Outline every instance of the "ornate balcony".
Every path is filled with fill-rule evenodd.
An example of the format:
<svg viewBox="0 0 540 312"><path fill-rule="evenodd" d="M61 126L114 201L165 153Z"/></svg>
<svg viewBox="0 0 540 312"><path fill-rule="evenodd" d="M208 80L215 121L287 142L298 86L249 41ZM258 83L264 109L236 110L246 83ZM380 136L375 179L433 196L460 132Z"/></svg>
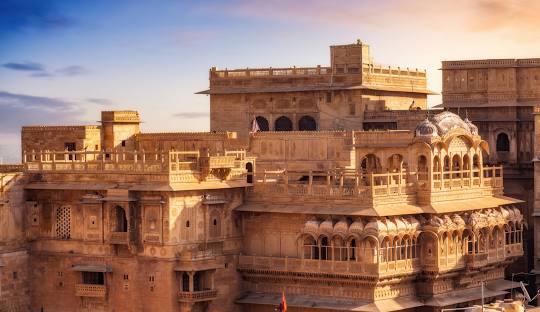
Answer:
<svg viewBox="0 0 540 312"><path fill-rule="evenodd" d="M521 243L517 244L510 244L505 246L506 256L507 257L516 257L523 256L524 252L523 253L523 248Z"/></svg>
<svg viewBox="0 0 540 312"><path fill-rule="evenodd" d="M128 232L111 232L109 238L109 243L113 244L122 245L127 245L129 242L129 237Z"/></svg>
<svg viewBox="0 0 540 312"><path fill-rule="evenodd" d="M87 297L104 298L106 295L106 287L105 285L93 284L76 284L75 287L75 295L79 297Z"/></svg>
<svg viewBox="0 0 540 312"><path fill-rule="evenodd" d="M248 270L257 269L296 272L319 273L348 274L356 274L364 276L379 277L407 273L407 274L416 272L421 270L419 259L407 259L377 263L366 263L354 261L342 261L320 260L274 257L244 256L239 256L239 268Z"/></svg>
<svg viewBox="0 0 540 312"><path fill-rule="evenodd" d="M466 265L469 268L478 268L486 266L488 263L488 254L486 253L481 253L477 254L469 254L464 256Z"/></svg>
<svg viewBox="0 0 540 312"><path fill-rule="evenodd" d="M217 290L204 290L202 291L195 291L191 292L187 291L179 291L178 294L178 301L181 302L196 302L209 301L213 300L217 298Z"/></svg>

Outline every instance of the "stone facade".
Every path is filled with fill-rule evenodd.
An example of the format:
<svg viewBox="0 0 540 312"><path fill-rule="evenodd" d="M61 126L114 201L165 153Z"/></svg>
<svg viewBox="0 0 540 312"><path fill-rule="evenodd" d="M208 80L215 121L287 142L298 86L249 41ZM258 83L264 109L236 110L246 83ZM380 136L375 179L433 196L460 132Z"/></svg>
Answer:
<svg viewBox="0 0 540 312"><path fill-rule="evenodd" d="M519 206L528 222L529 226L525 234L526 254L521 263L512 270L516 272L530 271L534 268L533 257L534 219L533 215L534 209L533 169L532 160L534 156L534 132L533 107L540 104L540 59L490 59L480 60L442 61L443 91L443 107L468 118L477 125L481 136L489 143L490 148L489 152L485 157L487 163L500 163L504 165L505 194L525 201ZM528 284L533 284L532 279Z"/></svg>
<svg viewBox="0 0 540 312"><path fill-rule="evenodd" d="M188 133L144 134L137 130L139 119L135 112L104 113L99 135L89 134L104 150L74 150L62 148L74 138L54 128L56 135L24 143L24 166L5 167L11 181L2 193L12 197L2 213L12 215L2 240L18 247L2 253L2 292L7 284L3 310L70 311L167 311L271 311L279 301L280 292L285 289L291 311L312 311L314 306L330 310L397 310L426 311L477 303L480 283L485 281L487 298L502 298L515 284L503 280L505 267L523 254L522 245L523 216L515 206L521 201L503 196L502 167L485 167L482 155L490 148L471 123L448 111L430 117L417 124L414 130L258 132L243 140L234 133ZM49 138L60 150L47 149ZM129 122L114 117L130 115ZM16 269L18 278L7 281ZM107 122L114 132L105 134ZM25 138L32 138L26 127Z"/></svg>
<svg viewBox="0 0 540 312"><path fill-rule="evenodd" d="M307 68L294 67L288 68L269 68L222 70L214 68L210 69L210 89L199 93L210 94L210 106L211 130L220 131L236 131L240 138L246 138L251 128L253 120L256 118L262 131L313 130L361 130L364 113L388 110L426 109L427 105L427 95L433 93L426 89L426 73L417 69L384 66L375 64L370 56L368 45L359 41L355 44L330 46L331 58L329 68L320 66Z"/></svg>
<svg viewBox="0 0 540 312"><path fill-rule="evenodd" d="M443 62L443 100L453 112L428 110L425 71L378 66L372 61L367 44L360 43L330 47L330 67L210 70L210 89L201 93L210 95L212 133L142 133L137 111L102 111L100 125L51 127L31 126L22 128L23 166L0 166L0 311L274 311L285 291L290 311L436 311L449 307L462 307L480 303L482 290L488 302L505 297L517 284L503 279L509 266L523 255L524 230L530 213L520 208L524 201L506 195L530 199L512 185L525 186L509 178L507 171L527 170L527 149L532 147L528 111L535 96L535 61ZM498 128L508 131L507 150L500 151ZM260 131L250 134L255 120Z"/></svg>

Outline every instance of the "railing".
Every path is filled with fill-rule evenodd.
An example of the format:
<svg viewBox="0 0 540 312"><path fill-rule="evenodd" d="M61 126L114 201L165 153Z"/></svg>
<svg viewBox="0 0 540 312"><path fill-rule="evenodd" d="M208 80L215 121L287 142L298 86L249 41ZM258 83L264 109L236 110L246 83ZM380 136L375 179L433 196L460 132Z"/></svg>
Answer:
<svg viewBox="0 0 540 312"><path fill-rule="evenodd" d="M104 285L92 284L76 284L75 287L75 295L79 297L91 297L102 298L106 296L106 286Z"/></svg>
<svg viewBox="0 0 540 312"><path fill-rule="evenodd" d="M506 256L508 257L521 256L524 254L522 245L521 243L519 244L510 244L505 246Z"/></svg>
<svg viewBox="0 0 540 312"><path fill-rule="evenodd" d="M486 266L488 263L488 253L479 253L477 254L468 254L464 255L465 259L465 264L466 262L467 267L476 268Z"/></svg>
<svg viewBox="0 0 540 312"><path fill-rule="evenodd" d="M284 76L301 76L324 75L329 75L332 71L330 67L324 67L319 66L315 67L303 67L281 68L269 68L247 69L221 70L211 69L211 78L241 78L250 77L254 78L261 77L275 76L279 77Z"/></svg>
<svg viewBox="0 0 540 312"><path fill-rule="evenodd" d="M0 164L0 173L13 173L22 172L24 168L23 164Z"/></svg>
<svg viewBox="0 0 540 312"><path fill-rule="evenodd" d="M226 155L217 155L201 156L198 151L133 151L116 150L112 151L33 151L24 153L24 171L31 173L69 173L73 174L82 173L125 173L134 174L157 175L161 176L152 178L155 181L184 182L199 182L202 177L200 173L205 168L207 169L205 179L209 170L220 168L232 169L233 173L226 179L245 179L245 151L225 151ZM126 174L124 177L129 178Z"/></svg>
<svg viewBox="0 0 540 312"><path fill-rule="evenodd" d="M206 301L213 300L217 298L217 290L205 290L201 291L195 291L191 292L187 291L179 291L177 297L179 302L193 302Z"/></svg>
<svg viewBox="0 0 540 312"><path fill-rule="evenodd" d="M411 273L420 269L420 263L419 259L407 259L377 263L369 263L354 261L321 260L279 257L250 256L242 255L239 258L239 268L244 269L255 269L272 270L289 271L313 273L357 274L368 276L386 276L390 275Z"/></svg>
<svg viewBox="0 0 540 312"><path fill-rule="evenodd" d="M254 183L255 187L251 192L288 195L333 198L360 198L367 201L380 197L387 197L406 195L415 195L418 190L463 188L484 187L501 188L503 184L502 167L486 167L482 170L478 169L471 170L432 172L432 188L429 184L429 173L425 171L415 172L401 171L403 172L369 173L348 169L337 169L325 171L307 171L303 172L282 170L272 171L265 171L254 174Z"/></svg>
<svg viewBox="0 0 540 312"><path fill-rule="evenodd" d="M129 242L129 237L128 232L111 232L109 238L109 242L112 244L128 244Z"/></svg>

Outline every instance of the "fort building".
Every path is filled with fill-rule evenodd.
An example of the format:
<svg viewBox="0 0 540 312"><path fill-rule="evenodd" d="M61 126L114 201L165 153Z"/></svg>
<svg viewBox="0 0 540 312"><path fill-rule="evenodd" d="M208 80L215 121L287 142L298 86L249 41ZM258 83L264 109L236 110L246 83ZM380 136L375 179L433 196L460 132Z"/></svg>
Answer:
<svg viewBox="0 0 540 312"><path fill-rule="evenodd" d="M503 168L484 165L483 154L490 151L475 125L446 110L419 123L414 130L376 131L347 131L257 132L248 137L248 146L232 132L198 133L140 133L138 113L130 111L103 112L101 125L89 126L23 127L23 166L1 166L11 181L3 188L2 221L15 230L2 232L2 310L57 311L150 311L158 308L163 311L273 311L285 289L290 311L436 311L444 307L464 306L479 302L482 282L486 300L502 299L518 284L504 279L504 269L523 254L522 235L525 220L516 206L520 201L503 195Z"/></svg>
<svg viewBox="0 0 540 312"><path fill-rule="evenodd" d="M361 129L365 112L374 112L390 110L427 109L427 95L434 93L427 89L426 72L415 68L385 66L374 63L371 57L369 45L359 42L352 44L330 46L330 66L277 68L231 69L220 70L212 67L209 74L210 88L198 93L210 95L210 128L215 131L235 131L241 139L247 137L252 125L252 121L256 119L262 131L343 130L354 130Z"/></svg>
<svg viewBox="0 0 540 312"><path fill-rule="evenodd" d="M274 311L284 290L290 311L431 311L480 304L483 292L486 303L507 297L520 284L505 279L505 270L523 256L528 213L524 208L523 194L507 187L508 171L527 169L526 155L515 156L519 149L500 151L490 125L498 120L477 118L489 108L466 108L451 101L454 90L445 82L442 94L449 111L427 110L426 72L406 68L378 66L372 61L366 43L332 46L330 67L210 70L210 96L212 133L143 133L140 128L141 118L135 110L102 112L100 124L83 126L26 126L21 131L22 165L0 165L0 312L9 311ZM496 109L514 110L520 118L500 123L516 130L531 119L520 105L507 102ZM509 131L508 145L530 146L514 140ZM260 131L252 132L254 119Z"/></svg>
<svg viewBox="0 0 540 312"><path fill-rule="evenodd" d="M515 268L515 272L527 272L538 267L537 256L533 256L534 224L534 190L533 163L535 142L534 137L535 128L532 109L540 104L540 58L531 59L499 59L442 61L443 99L443 107L470 119L478 127L480 135L489 143L490 151L485 156L486 163L504 164L504 174L505 194L524 201L520 208L529 224L524 236L526 244L526 255ZM534 280L528 280L529 284L534 284Z"/></svg>

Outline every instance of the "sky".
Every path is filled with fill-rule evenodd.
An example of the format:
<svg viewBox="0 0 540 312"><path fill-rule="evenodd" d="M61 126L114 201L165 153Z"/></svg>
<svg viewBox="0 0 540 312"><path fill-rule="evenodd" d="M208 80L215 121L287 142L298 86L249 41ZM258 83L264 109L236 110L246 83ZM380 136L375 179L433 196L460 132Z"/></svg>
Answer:
<svg viewBox="0 0 540 312"><path fill-rule="evenodd" d="M20 129L22 125L48 124L52 125L96 124L102 110L139 110L144 122L142 126L144 132L187 131L207 131L209 127L209 97L194 93L208 88L208 71L213 66L220 68L275 67L329 65L329 45L353 43L360 39L371 46L371 54L376 63L428 70L428 88L439 93L441 89L441 73L439 69L443 60L540 57L540 19L535 15L540 9L539 0L407 0L228 0L164 0L146 1L124 0L63 1L33 0L0 0L0 162L20 162ZM440 104L441 98L436 95L429 98L430 105Z"/></svg>

